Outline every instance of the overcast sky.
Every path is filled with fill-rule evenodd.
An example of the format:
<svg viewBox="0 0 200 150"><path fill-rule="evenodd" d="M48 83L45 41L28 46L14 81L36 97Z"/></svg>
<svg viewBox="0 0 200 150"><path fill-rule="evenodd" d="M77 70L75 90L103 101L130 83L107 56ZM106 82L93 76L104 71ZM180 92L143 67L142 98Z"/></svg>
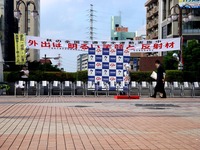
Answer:
<svg viewBox="0 0 200 150"><path fill-rule="evenodd" d="M96 20L94 24L95 30L94 29L95 35L95 40L110 40L111 16L117 16L121 11L122 21L122 25L128 27L129 31L133 32L137 30L142 27L145 23L145 19L146 17L144 4L147 0L41 0L40 16L41 24L40 36L46 38L55 38L77 40L89 40L89 33L88 35L89 27L89 14L90 4L93 4L95 12L94 13L96 17L94 19ZM75 72L77 68L76 67L76 56L82 52L66 51L59 51L41 50L40 55L42 58L46 53L48 57L54 57L61 53L62 59L62 66L66 71L71 72Z"/></svg>

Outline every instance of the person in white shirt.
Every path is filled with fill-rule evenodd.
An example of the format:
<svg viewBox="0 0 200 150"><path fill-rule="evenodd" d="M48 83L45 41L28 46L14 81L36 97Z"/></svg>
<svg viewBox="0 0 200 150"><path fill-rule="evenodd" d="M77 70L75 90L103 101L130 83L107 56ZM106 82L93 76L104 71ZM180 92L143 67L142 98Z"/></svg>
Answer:
<svg viewBox="0 0 200 150"><path fill-rule="evenodd" d="M21 78L23 81L28 81L29 73L29 71L25 65L20 72Z"/></svg>

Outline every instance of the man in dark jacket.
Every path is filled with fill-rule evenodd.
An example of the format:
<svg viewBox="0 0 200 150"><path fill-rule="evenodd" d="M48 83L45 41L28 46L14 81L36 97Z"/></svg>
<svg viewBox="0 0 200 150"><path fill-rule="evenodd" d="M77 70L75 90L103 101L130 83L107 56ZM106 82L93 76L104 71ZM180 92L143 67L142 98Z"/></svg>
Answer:
<svg viewBox="0 0 200 150"><path fill-rule="evenodd" d="M162 68L161 64L159 60L156 60L155 63L155 65L157 69L157 83L154 90L154 94L150 97L156 98L157 92L160 92L160 97L162 98L166 98L166 93L164 88L165 80L165 71L163 67Z"/></svg>

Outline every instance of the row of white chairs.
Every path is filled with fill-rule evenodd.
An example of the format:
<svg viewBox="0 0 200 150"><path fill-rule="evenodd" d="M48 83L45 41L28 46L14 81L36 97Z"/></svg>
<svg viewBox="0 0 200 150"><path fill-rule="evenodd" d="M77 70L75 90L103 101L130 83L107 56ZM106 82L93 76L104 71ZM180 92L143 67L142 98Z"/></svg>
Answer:
<svg viewBox="0 0 200 150"><path fill-rule="evenodd" d="M37 81L31 81L27 82L23 81L19 81L15 83L15 95L18 95L18 93L25 96L26 95L33 95L33 92L35 96L45 95L52 96L56 91L57 95L72 95L70 96L80 95L87 96L92 94L98 97L99 93L105 93L107 97L108 96L110 92L108 91L115 91L117 95L118 93L119 95L119 91L123 91L123 85L125 88L125 83L118 83L117 86L115 82L110 83L102 82L95 83L90 81L89 81L86 83L85 83L81 81L77 81L73 83L72 81L63 81L65 82L55 81L51 82L47 81L35 82Z"/></svg>
<svg viewBox="0 0 200 150"><path fill-rule="evenodd" d="M180 82L175 81L173 82L165 82L164 88L165 88L166 93L168 97L199 97L200 95L200 83L198 82ZM142 83L141 81L140 91L140 95L142 95L145 90L149 92L149 96L153 94L154 93L154 89L156 85L156 83L155 81L150 83L143 81Z"/></svg>
<svg viewBox="0 0 200 150"><path fill-rule="evenodd" d="M91 81L89 81L85 83L81 81L72 82L70 81L63 81L65 82L55 81L51 82L45 81L38 82L34 81L24 82L26 81L19 81L15 83L15 95L18 95L18 90L21 90L21 94L26 95L37 95L35 96L46 95L50 96L53 95L65 95L72 95L70 96L80 95L87 96L92 94L95 96L99 96L99 94L104 94L108 97L112 92L112 94L116 94L118 95L122 93L127 93L125 94L129 95L133 94L143 96L148 96L152 95L154 91L154 87L156 86L156 82L151 82L151 83L144 81L140 82L132 81L130 83L122 82L117 83L115 82L99 82L95 83ZM165 82L165 89L168 97L184 97L188 96L189 97L193 97L200 96L200 83L198 82L192 82L194 83L187 82L179 83L181 82L176 82L168 83L170 82Z"/></svg>

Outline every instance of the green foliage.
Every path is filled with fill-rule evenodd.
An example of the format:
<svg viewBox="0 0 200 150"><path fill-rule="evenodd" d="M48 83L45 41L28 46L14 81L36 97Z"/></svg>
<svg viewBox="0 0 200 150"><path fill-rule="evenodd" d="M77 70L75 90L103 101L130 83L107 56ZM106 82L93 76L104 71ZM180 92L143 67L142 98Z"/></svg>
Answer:
<svg viewBox="0 0 200 150"><path fill-rule="evenodd" d="M51 81L56 81L54 80L61 81L71 81L73 82L77 80L86 82L88 79L87 71L80 71L76 73L64 72L49 72L35 71L31 71L30 73L29 80L40 81L44 80ZM166 81L170 82L175 81L183 82L184 81L194 82L195 81L200 81L200 77L197 72L191 71L187 71L171 70L167 70L166 73ZM146 81L150 82L154 80L150 77L150 76L152 72L132 72L131 75L131 80L134 81L140 82L142 81ZM20 79L19 74L19 72L4 72L4 80L8 82L14 82L19 80Z"/></svg>
<svg viewBox="0 0 200 150"><path fill-rule="evenodd" d="M16 71L14 72L8 72L6 73L7 75L5 79L4 80L8 82L14 82L19 80L20 78L20 74L18 70L18 72ZM4 76L5 76L5 75L4 74Z"/></svg>
<svg viewBox="0 0 200 150"><path fill-rule="evenodd" d="M200 44L195 40L190 40L192 41L188 41L188 43L187 47L184 47L183 50L183 56L184 66L184 70L189 71L197 71L199 74L200 70Z"/></svg>
<svg viewBox="0 0 200 150"><path fill-rule="evenodd" d="M195 40L190 40L192 41L188 41L188 45L183 47L183 57L184 67L184 71L190 71L194 72L195 71L199 76L200 74L200 44ZM168 52L166 56L164 57L164 61L163 63L166 70L175 70L179 67L177 65L178 63L172 56L174 52Z"/></svg>
<svg viewBox="0 0 200 150"><path fill-rule="evenodd" d="M4 70L4 81L8 81L8 77L10 73L11 72L5 72Z"/></svg>
<svg viewBox="0 0 200 150"><path fill-rule="evenodd" d="M78 71L77 74L77 79L78 81L82 81L86 82L88 79L88 71Z"/></svg>
<svg viewBox="0 0 200 150"><path fill-rule="evenodd" d="M2 84L1 86L0 84L0 89L5 89L7 92L10 88L10 86L6 84Z"/></svg>
<svg viewBox="0 0 200 150"><path fill-rule="evenodd" d="M150 76L152 72L133 72L129 75L131 76L131 81L135 81L139 82L144 81L148 81L149 82L153 80Z"/></svg>
<svg viewBox="0 0 200 150"><path fill-rule="evenodd" d="M200 81L200 77L198 72L196 71L184 71L183 74L184 81L192 82L195 81Z"/></svg>
<svg viewBox="0 0 200 150"><path fill-rule="evenodd" d="M178 62L172 57L173 53L178 53L175 51L171 51L173 52L168 52L166 56L164 57L163 64L165 69L168 70L176 70L178 67Z"/></svg>
<svg viewBox="0 0 200 150"><path fill-rule="evenodd" d="M51 72L35 71L30 71L29 78L29 80L38 81L46 80L49 81L56 81L54 80L61 81L75 81L77 77L77 73L61 72ZM20 80L19 72L4 72L4 80L8 82L14 82ZM86 78L87 74L83 73L80 72L79 75L79 79L83 79L83 81L86 81ZM83 75L84 75L84 77L82 77Z"/></svg>
<svg viewBox="0 0 200 150"><path fill-rule="evenodd" d="M179 70L167 70L166 73L166 81L170 82L175 81L183 82L184 80L183 76L183 72Z"/></svg>

